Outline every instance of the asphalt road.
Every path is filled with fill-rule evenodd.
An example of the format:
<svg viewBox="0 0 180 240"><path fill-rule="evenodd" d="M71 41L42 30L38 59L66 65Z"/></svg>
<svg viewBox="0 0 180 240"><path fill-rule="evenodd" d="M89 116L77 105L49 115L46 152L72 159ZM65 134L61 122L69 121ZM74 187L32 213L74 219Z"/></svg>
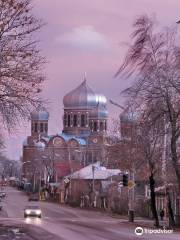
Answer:
<svg viewBox="0 0 180 240"><path fill-rule="evenodd" d="M144 239L149 240L153 239L158 240L180 240L180 233L162 234L157 234L151 233L141 235L143 236L138 236L134 233L136 226L140 226L140 223L129 224L126 220L120 219L116 219L103 213L64 206L57 204L45 202L28 202L27 197L24 193L19 191L14 188L7 187L6 190L8 196L4 201L4 211L0 216L0 223L9 224L19 224L19 226L25 226L28 232L33 234L33 239L40 240L56 240L60 239L61 240L129 240ZM36 205L41 207L43 215L41 219L35 219L31 218L25 219L23 217L23 211L24 207L31 204Z"/></svg>

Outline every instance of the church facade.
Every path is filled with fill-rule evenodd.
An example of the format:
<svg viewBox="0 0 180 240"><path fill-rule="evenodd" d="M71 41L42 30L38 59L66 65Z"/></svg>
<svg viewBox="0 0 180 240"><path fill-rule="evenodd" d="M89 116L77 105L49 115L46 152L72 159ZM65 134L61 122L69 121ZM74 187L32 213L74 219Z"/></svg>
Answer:
<svg viewBox="0 0 180 240"><path fill-rule="evenodd" d="M63 99L64 110L63 121L63 128L62 132L55 135L49 135L48 131L49 113L42 108L40 108L31 113L31 136L27 137L23 144L23 176L30 182L34 177L43 179L46 181L58 181L64 176L82 167L98 161L105 163L105 147L107 139L107 123L108 119L107 100L105 96L100 94L96 94L87 84L86 78L84 81L76 88L65 95Z"/></svg>

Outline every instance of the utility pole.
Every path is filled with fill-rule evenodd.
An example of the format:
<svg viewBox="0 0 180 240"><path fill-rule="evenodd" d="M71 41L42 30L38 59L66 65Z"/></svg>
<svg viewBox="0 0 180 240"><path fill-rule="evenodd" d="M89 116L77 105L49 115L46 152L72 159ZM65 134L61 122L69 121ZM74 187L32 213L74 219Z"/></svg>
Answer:
<svg viewBox="0 0 180 240"><path fill-rule="evenodd" d="M129 222L134 222L134 206L135 194L134 187L133 187L129 189L128 190L128 208ZM110 99L109 102L113 105L119 108L120 108L125 111L128 111L129 110L128 106L127 108L125 108L119 104L115 102ZM132 170L129 171L130 178L133 183L135 181L134 170L134 165L132 169Z"/></svg>
<svg viewBox="0 0 180 240"><path fill-rule="evenodd" d="M93 181L92 185L93 193L94 195L95 189L95 181L94 177L95 167L96 166L92 165L92 169Z"/></svg>

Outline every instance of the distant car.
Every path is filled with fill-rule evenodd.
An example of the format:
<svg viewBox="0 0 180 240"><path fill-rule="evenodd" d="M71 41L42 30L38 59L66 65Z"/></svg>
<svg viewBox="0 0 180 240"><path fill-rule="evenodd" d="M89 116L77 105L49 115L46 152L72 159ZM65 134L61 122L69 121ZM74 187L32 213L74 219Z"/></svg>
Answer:
<svg viewBox="0 0 180 240"><path fill-rule="evenodd" d="M33 194L35 193L31 194L30 193L28 200L29 201L39 201L39 194L37 193Z"/></svg>
<svg viewBox="0 0 180 240"><path fill-rule="evenodd" d="M35 206L27 206L24 210L24 218L31 217L36 217L41 218L42 216L42 212L40 208L41 207Z"/></svg>
<svg viewBox="0 0 180 240"><path fill-rule="evenodd" d="M0 198L2 198L6 197L6 193L4 192L0 192Z"/></svg>

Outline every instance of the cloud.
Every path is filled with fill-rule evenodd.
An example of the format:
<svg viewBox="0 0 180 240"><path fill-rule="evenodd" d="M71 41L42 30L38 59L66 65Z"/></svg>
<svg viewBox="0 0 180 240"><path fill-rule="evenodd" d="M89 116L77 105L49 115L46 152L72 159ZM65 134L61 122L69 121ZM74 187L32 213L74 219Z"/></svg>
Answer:
<svg viewBox="0 0 180 240"><path fill-rule="evenodd" d="M106 51L110 49L110 44L106 38L106 36L98 32L93 28L95 27L88 25L90 26L81 26L77 28L73 28L70 32L67 32L57 37L55 40L56 43L59 43L69 47L85 50L94 51Z"/></svg>

